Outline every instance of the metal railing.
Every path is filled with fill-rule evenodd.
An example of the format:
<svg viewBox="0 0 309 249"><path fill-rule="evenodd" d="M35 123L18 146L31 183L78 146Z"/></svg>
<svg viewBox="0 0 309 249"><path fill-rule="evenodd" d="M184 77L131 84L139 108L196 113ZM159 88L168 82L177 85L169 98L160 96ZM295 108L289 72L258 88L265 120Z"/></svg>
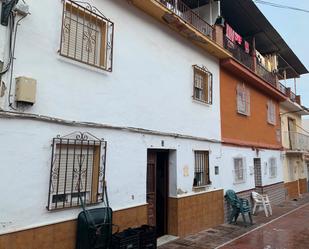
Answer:
<svg viewBox="0 0 309 249"><path fill-rule="evenodd" d="M286 147L289 149L294 150L309 151L309 135L301 134L303 133L295 132L288 131L284 133L286 144L285 148Z"/></svg>
<svg viewBox="0 0 309 249"><path fill-rule="evenodd" d="M277 82L276 77L274 73L270 72L263 66L257 62L256 65L256 73L267 82L273 86L277 88Z"/></svg>
<svg viewBox="0 0 309 249"><path fill-rule="evenodd" d="M247 67L251 70L254 71L253 58L250 54L246 53L243 49L233 42L228 38L225 35L224 37L224 48L226 49L233 54L234 57L241 63Z"/></svg>
<svg viewBox="0 0 309 249"><path fill-rule="evenodd" d="M296 94L294 92L290 91L290 98L294 103L296 100Z"/></svg>
<svg viewBox="0 0 309 249"><path fill-rule="evenodd" d="M286 95L287 94L287 90L285 86L281 83L279 83L279 89L282 93Z"/></svg>
<svg viewBox="0 0 309 249"><path fill-rule="evenodd" d="M179 17L187 23L194 27L196 29L201 32L205 35L211 37L209 38L213 39L213 27L209 24L196 13L181 0L154 0L160 3L170 10Z"/></svg>
<svg viewBox="0 0 309 249"><path fill-rule="evenodd" d="M86 2L77 2L69 0L65 0L63 3L62 26L59 54L64 57L80 62L96 68L111 72L113 64L113 51L114 29L114 23L104 16L100 11L100 10Z"/></svg>

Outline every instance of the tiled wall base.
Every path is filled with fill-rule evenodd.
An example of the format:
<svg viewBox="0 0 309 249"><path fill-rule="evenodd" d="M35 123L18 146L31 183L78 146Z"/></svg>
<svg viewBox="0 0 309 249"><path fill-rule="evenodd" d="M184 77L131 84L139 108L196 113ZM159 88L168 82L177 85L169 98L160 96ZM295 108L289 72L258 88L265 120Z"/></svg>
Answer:
<svg viewBox="0 0 309 249"><path fill-rule="evenodd" d="M73 220L46 226L7 234L3 235L0 235L0 249L75 249L76 233L76 220ZM141 206L113 212L113 223L119 225L122 230L129 227L139 226L147 223L147 205Z"/></svg>
<svg viewBox="0 0 309 249"><path fill-rule="evenodd" d="M176 236L183 237L190 234L196 233L203 230L223 223L224 219L223 200L223 190L218 190L185 197L181 198L169 198L168 233Z"/></svg>
<svg viewBox="0 0 309 249"><path fill-rule="evenodd" d="M307 178L303 178L305 179L299 179L300 185L300 192L301 194L309 192L308 191L308 183Z"/></svg>
<svg viewBox="0 0 309 249"><path fill-rule="evenodd" d="M299 196L299 192L300 194L307 193L308 191L308 186L307 179L305 178L303 179L299 179L299 182L298 180L290 182L288 182L284 184L286 189L287 189L288 198L292 199L294 198L298 198Z"/></svg>
<svg viewBox="0 0 309 249"><path fill-rule="evenodd" d="M286 192L285 185L282 181L278 183L266 186L259 187L252 189L251 189L237 193L238 198L239 197L248 199L251 205L252 208L253 206L253 201L251 197L252 190L262 194L267 194L269 197L272 205L276 205L282 203L286 198ZM231 212L231 208L225 199L224 204L224 211L225 217L224 221L227 223L228 222L228 218Z"/></svg>

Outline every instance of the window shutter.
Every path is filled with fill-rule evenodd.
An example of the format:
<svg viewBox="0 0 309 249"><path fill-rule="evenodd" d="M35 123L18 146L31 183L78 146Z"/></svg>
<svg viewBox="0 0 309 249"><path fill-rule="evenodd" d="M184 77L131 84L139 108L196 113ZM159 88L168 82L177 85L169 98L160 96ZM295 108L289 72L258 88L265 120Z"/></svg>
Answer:
<svg viewBox="0 0 309 249"><path fill-rule="evenodd" d="M250 101L250 92L248 88L246 91L246 101L247 111L247 115L250 115L251 114Z"/></svg>
<svg viewBox="0 0 309 249"><path fill-rule="evenodd" d="M207 102L209 102L209 76L210 75L206 74L205 73L203 81L204 83L204 100Z"/></svg>

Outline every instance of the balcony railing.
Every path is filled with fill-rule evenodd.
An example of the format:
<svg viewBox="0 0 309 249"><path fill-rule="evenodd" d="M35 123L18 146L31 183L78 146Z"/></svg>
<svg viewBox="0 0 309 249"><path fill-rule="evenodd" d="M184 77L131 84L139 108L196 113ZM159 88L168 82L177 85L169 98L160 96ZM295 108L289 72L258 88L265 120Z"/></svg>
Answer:
<svg viewBox="0 0 309 249"><path fill-rule="evenodd" d="M256 65L256 73L262 78L274 87L278 88L277 87L277 82L275 74L274 74L271 72L270 72L263 66L258 63Z"/></svg>
<svg viewBox="0 0 309 249"><path fill-rule="evenodd" d="M160 3L170 10L179 17L187 23L188 23L196 29L205 35L211 37L209 38L213 39L213 27L209 24L196 13L182 1L180 0L154 0Z"/></svg>
<svg viewBox="0 0 309 249"><path fill-rule="evenodd" d="M238 45L230 40L225 36L224 37L224 48L226 49L233 54L233 57L239 61L242 64L254 72L268 83L274 87L277 88L277 81L276 76L274 73L270 72L263 66L258 63L258 62L254 63L254 57L244 51L245 50Z"/></svg>
<svg viewBox="0 0 309 249"><path fill-rule="evenodd" d="M296 100L296 94L294 92L290 91L290 98L294 103Z"/></svg>
<svg viewBox="0 0 309 249"><path fill-rule="evenodd" d="M303 151L309 151L309 135L301 134L303 133L293 132L285 132L284 134L285 138L285 141L288 142L288 149L292 150Z"/></svg>
<svg viewBox="0 0 309 249"><path fill-rule="evenodd" d="M282 93L286 95L287 94L287 90L285 86L281 83L279 83L279 89Z"/></svg>
<svg viewBox="0 0 309 249"><path fill-rule="evenodd" d="M224 37L224 48L226 49L233 54L234 58L253 71L254 71L253 58L250 54L246 53L243 49L236 44L230 40L225 35Z"/></svg>

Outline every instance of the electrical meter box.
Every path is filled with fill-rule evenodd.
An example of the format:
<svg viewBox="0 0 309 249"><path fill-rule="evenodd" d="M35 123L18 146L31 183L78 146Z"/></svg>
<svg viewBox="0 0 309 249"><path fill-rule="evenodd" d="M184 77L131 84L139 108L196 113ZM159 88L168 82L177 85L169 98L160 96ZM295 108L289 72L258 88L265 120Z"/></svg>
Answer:
<svg viewBox="0 0 309 249"><path fill-rule="evenodd" d="M36 99L36 88L37 82L35 79L26 77L18 77L17 76L16 81L15 100L16 102L33 105L35 103Z"/></svg>

